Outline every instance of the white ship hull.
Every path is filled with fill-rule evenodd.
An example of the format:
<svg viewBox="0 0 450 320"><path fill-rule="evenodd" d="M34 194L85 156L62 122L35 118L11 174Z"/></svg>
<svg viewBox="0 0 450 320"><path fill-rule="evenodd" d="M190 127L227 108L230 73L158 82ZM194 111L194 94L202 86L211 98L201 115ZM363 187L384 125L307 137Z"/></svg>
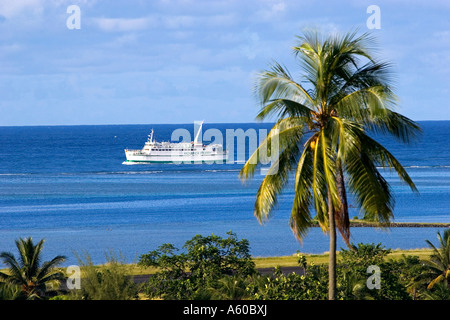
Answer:
<svg viewBox="0 0 450 320"><path fill-rule="evenodd" d="M201 152L196 153L196 152L184 154L166 154L168 155L160 154L145 154L140 151L142 150L125 150L126 158L126 162L133 163L224 163L227 159L227 155L226 151L220 154L201 154Z"/></svg>
<svg viewBox="0 0 450 320"><path fill-rule="evenodd" d="M173 163L177 164L186 163L206 163L210 164L215 163L224 163L227 159L227 151L224 151L222 144L216 144L204 145L198 141L200 130L200 128L193 142L187 143L154 142L153 137L153 130L143 148L139 150L133 150L125 149L126 160L123 164L144 163Z"/></svg>

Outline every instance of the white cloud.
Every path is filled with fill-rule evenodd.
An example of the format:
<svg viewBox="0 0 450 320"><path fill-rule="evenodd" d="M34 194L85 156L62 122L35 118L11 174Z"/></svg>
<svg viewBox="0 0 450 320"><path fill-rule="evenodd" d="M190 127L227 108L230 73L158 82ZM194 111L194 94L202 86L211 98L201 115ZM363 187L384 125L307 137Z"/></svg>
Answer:
<svg viewBox="0 0 450 320"><path fill-rule="evenodd" d="M0 48L0 54L14 54L24 49L24 45L23 45L16 43L12 43L10 44L1 45Z"/></svg>
<svg viewBox="0 0 450 320"><path fill-rule="evenodd" d="M169 15L153 15L139 18L93 18L92 20L97 27L104 31L110 32L137 31L152 28L178 29L182 29L192 27L196 19L192 16L176 15L175 16Z"/></svg>
<svg viewBox="0 0 450 320"><path fill-rule="evenodd" d="M61 6L78 5L85 7L89 7L93 6L96 2L96 0L0 0L0 15L8 19L14 18L20 16L33 16L40 15L47 9L61 7Z"/></svg>
<svg viewBox="0 0 450 320"><path fill-rule="evenodd" d="M197 27L201 28L212 27L226 27L233 26L237 21L237 17L232 14L207 15L203 16L199 15L171 15L155 14L143 17L135 18L92 18L91 20L101 30L110 32L113 31L119 32L124 31L135 31L153 28L162 28L172 30L182 30L191 29Z"/></svg>
<svg viewBox="0 0 450 320"><path fill-rule="evenodd" d="M142 30L147 28L152 25L152 20L148 16L143 18L133 18L129 19L123 18L94 18L93 20L96 25L101 29L108 32L113 31L133 31Z"/></svg>
<svg viewBox="0 0 450 320"><path fill-rule="evenodd" d="M257 53L260 53L262 48L261 47L259 35L257 33L253 32L248 35L248 41L246 41L245 45L241 46L242 53L249 59L252 60L256 57Z"/></svg>
<svg viewBox="0 0 450 320"><path fill-rule="evenodd" d="M18 1L4 0L0 0L0 15L1 15L8 19L12 18L25 12L31 12L29 13L40 14L43 10L44 4L42 0L22 0Z"/></svg>
<svg viewBox="0 0 450 320"><path fill-rule="evenodd" d="M433 34L433 39L442 45L450 45L450 30L444 30L442 31L438 31Z"/></svg>
<svg viewBox="0 0 450 320"><path fill-rule="evenodd" d="M174 29L185 28L193 26L195 20L193 16L182 16L178 15L172 16L166 15L168 16L162 16L159 20L161 21L161 25L165 27L170 29Z"/></svg>
<svg viewBox="0 0 450 320"><path fill-rule="evenodd" d="M280 16L285 12L286 6L284 2L282 2L278 1L274 3L270 3L269 6L263 8L257 11L255 15L256 19L264 21L269 21Z"/></svg>
<svg viewBox="0 0 450 320"><path fill-rule="evenodd" d="M220 27L227 27L235 25L238 21L239 20L235 13L228 13L226 14L221 14L208 16L203 18L205 25L205 26Z"/></svg>

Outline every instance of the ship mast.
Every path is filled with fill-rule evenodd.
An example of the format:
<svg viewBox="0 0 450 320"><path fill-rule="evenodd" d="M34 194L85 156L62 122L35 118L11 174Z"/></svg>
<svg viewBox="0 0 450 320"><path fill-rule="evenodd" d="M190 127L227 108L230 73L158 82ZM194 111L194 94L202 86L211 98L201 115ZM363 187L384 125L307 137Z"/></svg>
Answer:
<svg viewBox="0 0 450 320"><path fill-rule="evenodd" d="M149 136L149 142L153 143L153 135L154 131L152 128L151 133Z"/></svg>
<svg viewBox="0 0 450 320"><path fill-rule="evenodd" d="M198 140L199 134L200 134L202 130L202 126L204 121L205 120L201 121L200 126L196 134L194 141L194 146L201 146L202 144L203 143L199 143Z"/></svg>

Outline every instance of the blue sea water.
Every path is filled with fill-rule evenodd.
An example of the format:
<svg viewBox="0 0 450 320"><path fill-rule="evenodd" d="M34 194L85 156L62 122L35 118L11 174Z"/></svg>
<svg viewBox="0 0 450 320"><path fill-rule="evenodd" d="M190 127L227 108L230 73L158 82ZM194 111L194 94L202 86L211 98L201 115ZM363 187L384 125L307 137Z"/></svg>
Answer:
<svg viewBox="0 0 450 320"><path fill-rule="evenodd" d="M172 125L147 125L51 126L21 127L0 127L0 251L16 252L14 240L31 236L36 240L45 239L44 257L49 258L59 254L67 256L66 264L77 264L75 253L87 252L96 264L105 262L105 254L112 250L125 256L132 263L142 254L154 249L164 243L172 243L181 248L185 241L197 234L225 236L229 230L250 241L250 249L253 256L289 255L299 251L307 253L321 253L328 250L328 237L318 228L312 228L301 244L295 239L288 224L293 193L292 187L288 187L279 198L279 204L266 224L260 225L253 215L255 194L263 176L258 174L247 184L242 184L238 177L242 163L210 164L167 164L123 165L125 148L141 148L151 129L155 130L156 140L168 141L174 129L185 128L193 134L194 124ZM450 222L450 121L419 122L424 132L422 139L414 144L406 146L386 137L377 137L400 161L406 168L419 190L419 195L415 194L394 175L388 172L383 173L393 189L396 200L394 215L397 222ZM425 239L435 242L438 228L394 228L387 230L367 228L352 228L352 243L381 243L388 248L412 249L426 247ZM254 123L238 124L204 124L203 133L210 129L219 129L225 138L227 129L259 130L270 129L271 124ZM351 208L351 217L359 215L357 208Z"/></svg>

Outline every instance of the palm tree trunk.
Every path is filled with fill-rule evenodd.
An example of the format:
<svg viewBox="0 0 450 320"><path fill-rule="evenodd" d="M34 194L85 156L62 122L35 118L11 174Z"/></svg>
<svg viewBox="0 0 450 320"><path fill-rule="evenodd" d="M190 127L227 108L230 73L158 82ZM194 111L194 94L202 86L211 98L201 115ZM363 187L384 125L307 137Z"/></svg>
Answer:
<svg viewBox="0 0 450 320"><path fill-rule="evenodd" d="M332 202L331 195L330 191L328 189L328 203L329 225L330 240L329 261L328 271L329 273L329 292L328 296L329 300L335 300L336 296L336 237L335 216L334 207Z"/></svg>

